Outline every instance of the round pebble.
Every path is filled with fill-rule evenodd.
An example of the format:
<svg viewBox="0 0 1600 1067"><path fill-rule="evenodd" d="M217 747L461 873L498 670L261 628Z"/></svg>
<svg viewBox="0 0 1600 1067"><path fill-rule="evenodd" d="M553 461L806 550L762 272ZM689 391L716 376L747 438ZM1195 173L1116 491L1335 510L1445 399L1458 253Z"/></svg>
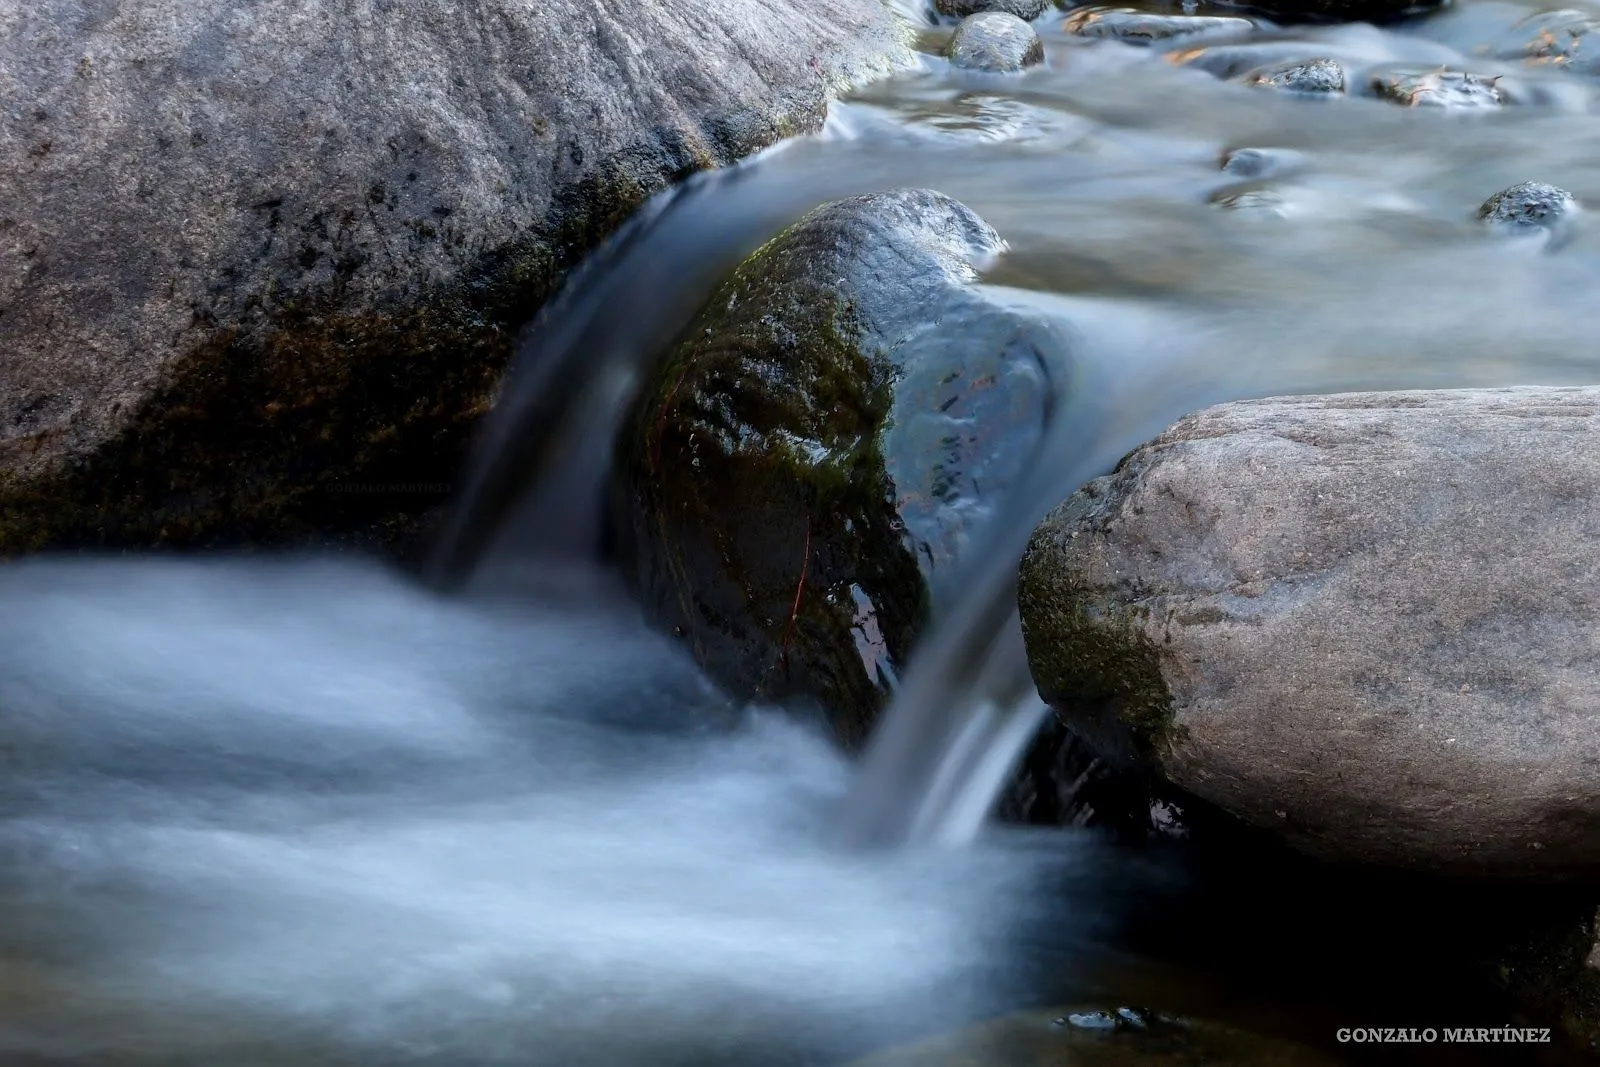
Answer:
<svg viewBox="0 0 1600 1067"><path fill-rule="evenodd" d="M1042 62L1044 57L1042 41L1030 25L1016 16L1000 12L985 12L965 18L958 26L945 53L954 65L963 68L996 73L1012 73Z"/></svg>
<svg viewBox="0 0 1600 1067"><path fill-rule="evenodd" d="M1492 224L1521 228L1551 228L1578 209L1578 203L1572 195L1564 190L1549 184L1531 181L1516 184L1493 195L1479 208L1479 218Z"/></svg>
<svg viewBox="0 0 1600 1067"><path fill-rule="evenodd" d="M1305 154L1291 149L1273 148L1242 147L1225 152L1221 160L1222 172L1244 179L1278 177L1304 169L1308 160Z"/></svg>

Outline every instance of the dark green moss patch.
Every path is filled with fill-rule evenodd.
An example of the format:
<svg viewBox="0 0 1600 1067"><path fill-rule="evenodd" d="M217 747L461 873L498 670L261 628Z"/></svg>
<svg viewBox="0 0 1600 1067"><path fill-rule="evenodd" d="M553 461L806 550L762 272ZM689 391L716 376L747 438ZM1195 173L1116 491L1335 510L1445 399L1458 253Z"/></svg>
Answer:
<svg viewBox="0 0 1600 1067"><path fill-rule="evenodd" d="M623 470L642 593L654 614L690 642L698 657L744 697L774 700L804 692L834 712L834 728L848 743L861 740L884 694L882 677L870 677L851 636L858 608L853 586L869 598L892 656L903 656L926 611L925 589L916 561L904 546L877 440L892 399L886 363L870 349L852 308L823 286L797 283L811 250L790 232L761 249L725 283L652 379L635 410Z"/></svg>
<svg viewBox="0 0 1600 1067"><path fill-rule="evenodd" d="M1048 528L1042 528L1030 545L1019 571L1019 603L1031 669L1042 696L1061 714L1067 725L1112 762L1157 762L1176 730L1171 693L1161 672L1158 653L1138 627L1135 609L1116 604L1075 580L1072 565Z"/></svg>

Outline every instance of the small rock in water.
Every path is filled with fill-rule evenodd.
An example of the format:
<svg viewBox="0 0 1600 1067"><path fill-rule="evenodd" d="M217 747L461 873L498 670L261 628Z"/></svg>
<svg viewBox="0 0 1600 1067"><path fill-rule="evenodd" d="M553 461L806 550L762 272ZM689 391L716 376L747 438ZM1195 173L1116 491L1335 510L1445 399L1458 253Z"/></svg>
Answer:
<svg viewBox="0 0 1600 1067"><path fill-rule="evenodd" d="M1244 147L1227 151L1222 157L1221 168L1224 172L1242 178L1262 178L1281 175L1302 169L1305 164L1305 154L1289 149Z"/></svg>
<svg viewBox="0 0 1600 1067"><path fill-rule="evenodd" d="M1538 182L1523 182L1496 193L1481 206L1478 213L1479 218L1493 224L1519 228L1552 228L1578 209L1578 203L1571 194L1555 186Z"/></svg>
<svg viewBox="0 0 1600 1067"><path fill-rule="evenodd" d="M1048 0L935 0L935 9L942 15L960 18L987 12L996 12L1008 14L1028 22L1041 16L1049 5Z"/></svg>
<svg viewBox="0 0 1600 1067"><path fill-rule="evenodd" d="M1600 21L1590 14L1569 9L1537 13L1519 21L1511 30L1507 38L1493 53L1499 59L1523 59L1530 66L1552 66L1588 74L1600 73L1600 46L1585 49L1585 39L1600 26Z"/></svg>
<svg viewBox="0 0 1600 1067"><path fill-rule="evenodd" d="M1316 58L1308 60L1284 64L1257 71L1246 78L1248 84L1270 87L1293 94L1318 96L1345 93L1346 77L1344 67L1334 59Z"/></svg>
<svg viewBox="0 0 1600 1067"><path fill-rule="evenodd" d="M1497 84L1500 77L1490 77L1442 68L1424 73L1398 73L1374 78L1370 86L1377 96L1409 107L1436 107L1466 109L1497 107L1505 102Z"/></svg>
<svg viewBox="0 0 1600 1067"><path fill-rule="evenodd" d="M1055 1024L1081 1030L1100 1031L1148 1030L1153 1026L1182 1026L1181 1020L1160 1015L1145 1009L1119 1006L1115 1011L1097 1010L1069 1014L1055 1020Z"/></svg>
<svg viewBox="0 0 1600 1067"><path fill-rule="evenodd" d="M1136 45L1149 45L1161 41L1203 34L1243 33L1255 28L1250 20L1235 17L1154 15L1131 9L1100 7L1086 7L1074 11L1063 24L1066 32L1085 37L1113 39Z"/></svg>
<svg viewBox="0 0 1600 1067"><path fill-rule="evenodd" d="M964 68L999 73L1015 72L1044 61L1042 40L1030 25L1017 16L1000 12L985 12L965 18L953 35L946 53L953 65Z"/></svg>

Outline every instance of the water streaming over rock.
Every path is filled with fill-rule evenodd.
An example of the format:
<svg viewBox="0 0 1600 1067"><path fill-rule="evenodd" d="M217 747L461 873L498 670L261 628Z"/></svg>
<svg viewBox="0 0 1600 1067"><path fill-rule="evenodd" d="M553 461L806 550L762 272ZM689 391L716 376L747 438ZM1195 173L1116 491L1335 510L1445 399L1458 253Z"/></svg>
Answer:
<svg viewBox="0 0 1600 1067"><path fill-rule="evenodd" d="M1486 62L1472 44L1523 12L1486 1L1418 25L1317 27L1178 54L1072 37L1046 16L1047 66L1012 82L963 76L937 60L836 106L828 130L660 198L593 260L525 338L431 569L449 597L372 566L319 561L28 561L0 572L0 800L0 1053L28 1064L765 1064L830 1062L967 1019L1066 996L1118 864L1072 833L979 832L997 793L1042 715L1022 657L1012 594L1016 562L1033 522L1074 487L1182 413L1224 399L1292 391L1593 381L1600 256L1583 215L1559 243L1490 233L1475 212L1499 188L1538 178L1600 203L1600 140L1588 82L1554 66L1516 67L1517 105L1470 116L1401 108L1373 97L1309 101L1223 76L1323 54L1355 71ZM965 554L964 597L934 622L862 758L848 762L817 732L769 710L731 706L668 638L651 634L593 557L618 415L636 381L735 262L809 208L840 195L930 185L974 207L1011 245L981 279L990 294L1050 316L1074 336L1077 373L1059 394L1037 464ZM969 849L842 849L851 844L963 842Z"/></svg>

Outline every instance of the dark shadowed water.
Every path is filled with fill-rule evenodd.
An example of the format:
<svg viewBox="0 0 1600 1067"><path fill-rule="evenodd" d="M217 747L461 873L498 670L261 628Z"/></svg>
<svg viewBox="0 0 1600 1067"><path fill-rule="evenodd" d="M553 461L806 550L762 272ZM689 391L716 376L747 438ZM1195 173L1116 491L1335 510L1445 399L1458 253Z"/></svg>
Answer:
<svg viewBox="0 0 1600 1067"><path fill-rule="evenodd" d="M1067 36L1046 16L1047 66L1015 79L957 73L937 58L836 105L827 129L656 203L546 317L507 387L436 569L475 595L449 598L373 566L324 561L37 561L0 569L0 1063L73 1065L829 1064L1002 1012L1090 997L1150 997L1327 1046L1334 1025L1502 1025L1449 974L1447 929L1363 931L1294 905L1316 878L1267 883L1262 898L1208 899L1190 870L1109 850L1079 833L982 830L981 817L1035 715L1010 615L1013 566L1033 520L1074 486L1183 413L1231 397L1366 388L1592 383L1600 374L1600 233L1583 213L1553 239L1490 232L1476 207L1503 186L1538 178L1600 205L1599 84L1576 71L1491 56L1519 8L1471 0L1440 17L1381 30L1363 25L1262 31L1195 57ZM1063 397L1053 451L971 551L971 595L931 637L860 768L807 726L765 709L732 707L583 560L592 540L616 405L729 266L811 206L838 196L906 185L931 186L967 202L1010 244L981 280L999 297L1054 315L1075 340L1083 372ZM1286 96L1208 74L1317 54L1366 73L1453 65L1503 78L1515 105L1472 113ZM1235 149L1257 149L1274 170L1248 177L1222 168ZM841 848L841 827L857 838L921 842L897 851ZM1172 971L1148 962L1178 941L1205 946ZM1329 981L1330 959L1358 966L1366 953L1373 973L1358 982Z"/></svg>

